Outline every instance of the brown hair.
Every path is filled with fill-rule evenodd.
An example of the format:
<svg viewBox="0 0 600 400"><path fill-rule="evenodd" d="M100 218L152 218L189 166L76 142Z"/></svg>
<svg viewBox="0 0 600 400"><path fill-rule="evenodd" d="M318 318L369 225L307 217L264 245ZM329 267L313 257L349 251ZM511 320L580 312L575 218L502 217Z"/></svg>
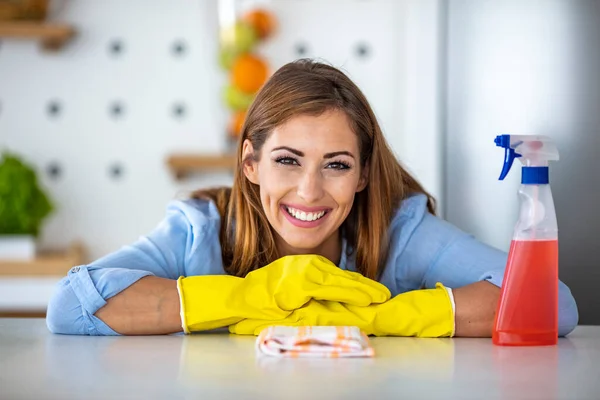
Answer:
<svg viewBox="0 0 600 400"><path fill-rule="evenodd" d="M225 271L236 276L244 276L251 271L266 265L279 257L273 231L264 212L260 198L259 186L250 182L243 173L242 164L250 160L242 160L242 145L245 140L249 140L254 148L253 160L259 160L261 149L273 129L297 115L319 115L328 110L340 110L345 112L358 139L361 169L369 165L367 187L355 196L354 204L346 220L340 228L348 243L348 248L355 252L357 272L372 279L378 279L385 265L388 251L388 228L394 212L404 198L413 193L425 193L428 197L428 210L435 214L435 201L423 188L400 164L388 146L373 112L366 98L360 90L343 72L329 65L305 59L301 59L287 64L276 71L260 90L247 113L237 150L237 164L232 188L220 188L195 191L191 197L211 199L215 203L222 217L220 237Z"/></svg>

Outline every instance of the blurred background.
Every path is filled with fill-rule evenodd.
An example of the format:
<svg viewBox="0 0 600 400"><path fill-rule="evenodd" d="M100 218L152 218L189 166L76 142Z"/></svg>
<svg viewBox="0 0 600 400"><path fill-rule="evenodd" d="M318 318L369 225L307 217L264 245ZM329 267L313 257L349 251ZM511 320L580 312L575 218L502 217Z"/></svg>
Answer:
<svg viewBox="0 0 600 400"><path fill-rule="evenodd" d="M498 134L545 134L556 140L562 159L551 167L551 180L560 231L560 275L578 300L581 324L600 324L600 304L593 289L600 281L594 249L600 218L596 208L600 194L600 170L595 162L600 146L600 2L593 0L69 0L0 0L0 151L4 152L0 167L0 315L43 315L54 285L73 265L88 262L131 242L150 231L163 217L166 204L198 188L232 183L232 153L245 110L263 81L280 66L299 57L318 58L344 70L366 94L392 147L400 160L438 200L440 215L490 245L507 251L517 217L520 174L516 168L505 181L498 182L504 155L492 142Z"/></svg>

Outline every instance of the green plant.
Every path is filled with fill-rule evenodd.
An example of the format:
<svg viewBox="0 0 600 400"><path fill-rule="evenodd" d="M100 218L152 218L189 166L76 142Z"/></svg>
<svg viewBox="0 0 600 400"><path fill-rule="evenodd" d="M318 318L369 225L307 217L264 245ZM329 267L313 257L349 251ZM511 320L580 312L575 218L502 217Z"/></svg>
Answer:
<svg viewBox="0 0 600 400"><path fill-rule="evenodd" d="M16 155L3 151L0 163L0 234L28 234L37 236L42 222L54 208L50 200L38 185L36 172Z"/></svg>

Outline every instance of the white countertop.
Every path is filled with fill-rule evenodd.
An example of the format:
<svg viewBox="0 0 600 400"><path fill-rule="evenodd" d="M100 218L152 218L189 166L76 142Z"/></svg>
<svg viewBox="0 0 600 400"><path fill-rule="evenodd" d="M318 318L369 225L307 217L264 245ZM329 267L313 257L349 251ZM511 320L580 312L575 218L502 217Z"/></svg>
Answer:
<svg viewBox="0 0 600 400"><path fill-rule="evenodd" d="M254 347L255 337L216 333L185 336L94 337L54 335L48 332L43 319L0 319L0 399L88 399L131 398L156 399L304 399L433 399L598 399L600 395L600 327L580 326L568 338L560 339L558 346L522 348L496 347L487 339L449 339L371 338L376 354L375 358L349 359L283 359L256 357Z"/></svg>

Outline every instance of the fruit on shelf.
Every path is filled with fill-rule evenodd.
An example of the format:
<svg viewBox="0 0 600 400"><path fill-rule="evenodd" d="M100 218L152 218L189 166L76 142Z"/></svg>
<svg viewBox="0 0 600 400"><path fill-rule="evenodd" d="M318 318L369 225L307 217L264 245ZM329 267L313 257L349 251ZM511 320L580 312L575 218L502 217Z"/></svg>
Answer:
<svg viewBox="0 0 600 400"><path fill-rule="evenodd" d="M228 49L236 54L240 54L250 52L258 42L258 36L256 30L249 24L243 21L238 21L232 26L223 29L221 33L221 47L227 49Z"/></svg>
<svg viewBox="0 0 600 400"><path fill-rule="evenodd" d="M229 125L228 127L229 135L236 138L240 136L245 119L246 115L246 110L240 110L231 114L230 119Z"/></svg>
<svg viewBox="0 0 600 400"><path fill-rule="evenodd" d="M268 75L268 65L259 56L247 53L240 56L235 60L231 70L231 82L242 91L250 94L257 92L267 79Z"/></svg>
<svg viewBox="0 0 600 400"><path fill-rule="evenodd" d="M273 35L273 34L276 29L276 19L274 15L268 11L264 9L255 9L248 12L244 15L243 20L249 25L253 27L257 34L259 39L263 40Z"/></svg>
<svg viewBox="0 0 600 400"><path fill-rule="evenodd" d="M239 110L243 110L248 108L252 102L255 96L252 94L247 93L240 90L235 86L231 84L224 87L223 97L226 104L229 108L236 111Z"/></svg>

